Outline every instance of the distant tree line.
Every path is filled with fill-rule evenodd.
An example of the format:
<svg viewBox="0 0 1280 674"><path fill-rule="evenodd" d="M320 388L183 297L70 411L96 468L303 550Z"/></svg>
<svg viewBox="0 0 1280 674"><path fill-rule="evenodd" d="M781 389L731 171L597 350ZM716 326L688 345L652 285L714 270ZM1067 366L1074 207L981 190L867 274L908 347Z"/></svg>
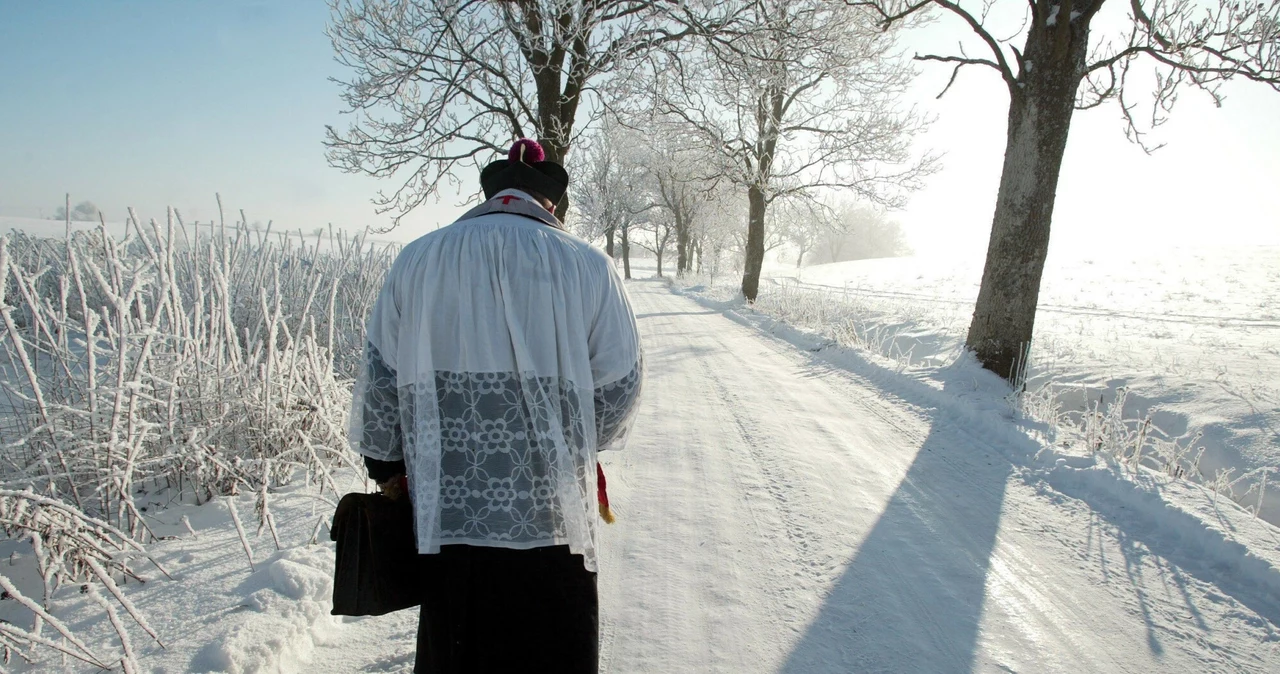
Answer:
<svg viewBox="0 0 1280 674"><path fill-rule="evenodd" d="M807 259L797 256L797 267L802 261L808 264L819 264L877 258L896 257L911 254L912 250L907 242L901 225L876 209L848 205L839 210L838 226L825 231Z"/></svg>
<svg viewBox="0 0 1280 674"><path fill-rule="evenodd" d="M70 214L70 220L75 221L97 221L99 218L99 210L93 202L85 200L79 203L72 208ZM65 205L59 205L55 210L51 220L64 221L68 219L67 214L67 209Z"/></svg>

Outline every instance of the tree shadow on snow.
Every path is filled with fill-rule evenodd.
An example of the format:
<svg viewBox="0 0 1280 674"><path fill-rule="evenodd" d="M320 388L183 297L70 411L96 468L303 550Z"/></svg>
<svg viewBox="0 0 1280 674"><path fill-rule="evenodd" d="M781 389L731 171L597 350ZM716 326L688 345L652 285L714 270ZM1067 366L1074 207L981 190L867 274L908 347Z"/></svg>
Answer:
<svg viewBox="0 0 1280 674"><path fill-rule="evenodd" d="M1010 464L950 422L938 420L934 425L906 474L881 515L826 598L824 605L780 670L786 674L841 672L970 672L976 656L989 562L996 540Z"/></svg>

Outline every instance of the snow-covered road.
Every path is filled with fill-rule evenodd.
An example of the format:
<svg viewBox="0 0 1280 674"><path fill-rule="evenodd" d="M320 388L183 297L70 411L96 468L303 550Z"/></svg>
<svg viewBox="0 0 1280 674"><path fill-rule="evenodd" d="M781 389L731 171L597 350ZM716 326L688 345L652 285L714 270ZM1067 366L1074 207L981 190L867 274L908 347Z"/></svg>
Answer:
<svg viewBox="0 0 1280 674"><path fill-rule="evenodd" d="M989 440L960 412L931 406L916 384L869 367L845 369L683 298L656 282L637 282L630 287L645 341L648 376L641 417L627 451L603 457L619 522L604 530L601 543L602 672L1131 672L1280 671L1280 605L1274 588L1262 592L1203 561L1193 547L1126 516L1120 504L1109 515L1042 485L1009 459L1027 452L1007 432ZM417 616L406 614L349 622L326 635L306 670L312 672L407 671Z"/></svg>

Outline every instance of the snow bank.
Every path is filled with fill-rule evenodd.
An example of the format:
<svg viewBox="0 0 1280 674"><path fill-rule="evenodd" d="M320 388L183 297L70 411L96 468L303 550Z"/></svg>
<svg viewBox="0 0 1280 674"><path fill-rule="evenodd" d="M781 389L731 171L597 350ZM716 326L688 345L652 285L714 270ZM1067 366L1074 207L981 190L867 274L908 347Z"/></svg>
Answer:
<svg viewBox="0 0 1280 674"><path fill-rule="evenodd" d="M1205 484L1217 482L1270 523L1280 524L1280 498L1261 498L1262 474L1280 470L1280 298L1280 246L1217 246L1116 249L1051 249L1042 286L1029 386L1033 390L1046 386L1065 421L1081 422L1082 416L1122 400L1124 417L1140 423L1148 418L1157 437L1205 448L1195 477ZM928 370L954 363L961 351L981 277L982 260L945 257L908 257L818 265L800 270L777 268L763 281L759 308L779 318L892 359L899 370L928 378Z"/></svg>
<svg viewBox="0 0 1280 674"><path fill-rule="evenodd" d="M302 551L290 550L279 554L279 558L271 562L267 569L271 582L270 590L294 600L321 602L331 597L332 589L331 568L317 568L306 563L287 558L287 554ZM323 559L324 566L331 566L332 559Z"/></svg>
<svg viewBox="0 0 1280 674"><path fill-rule="evenodd" d="M922 408L940 410L963 421L974 434L1003 449L1015 465L1024 466L1024 477L1031 485L1043 485L1088 505L1105 519L1126 522L1149 534L1147 542L1186 568L1205 568L1242 588L1263 586L1280 593L1280 537L1272 526L1233 501L1204 486L1138 466L1124 465L1062 442L1048 442L1046 424L1019 416L1007 403L1008 385L959 350L943 364L905 352L843 348L824 332L797 327L760 311L746 305L733 291L697 285L675 289L737 321L784 340L836 366L866 377L887 392Z"/></svg>
<svg viewBox="0 0 1280 674"><path fill-rule="evenodd" d="M213 626L208 643L191 658L189 672L226 672L230 674L298 671L301 665L309 661L315 646L316 633L331 627L333 620L329 614L331 608L333 552L329 545L283 549L268 560L230 595L241 598L241 606L251 611Z"/></svg>
<svg viewBox="0 0 1280 674"><path fill-rule="evenodd" d="M330 615L334 550L326 529L334 508L334 494L300 480L271 496L282 549L276 551L270 531L247 529L248 541L255 554L252 570L231 518L226 496L201 506L175 504L173 491L164 488L139 497L160 540L148 549L174 575L172 580L145 574L146 583L126 582L124 591L159 634L163 649L130 624L132 641L144 671L159 673L202 672L236 674L301 672L313 661L315 650L342 629L340 620ZM63 587L54 598L55 612L99 654L121 653L120 641L103 616L101 608L73 587ZM90 672L97 669L65 663L45 652L37 652L41 659L30 665L16 661L10 672L50 671L57 663L59 671ZM351 470L336 474L339 491L362 491L363 483ZM23 570L23 556L15 555L18 566L5 571L9 576L33 582ZM241 515L253 512L254 496L236 497ZM2 602L0 608L12 614L11 602Z"/></svg>

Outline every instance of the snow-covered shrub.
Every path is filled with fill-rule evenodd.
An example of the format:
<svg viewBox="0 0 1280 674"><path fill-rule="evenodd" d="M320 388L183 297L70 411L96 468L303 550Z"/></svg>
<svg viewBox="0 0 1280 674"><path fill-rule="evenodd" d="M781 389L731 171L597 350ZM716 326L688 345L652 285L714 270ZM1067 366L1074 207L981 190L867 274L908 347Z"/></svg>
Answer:
<svg viewBox="0 0 1280 674"><path fill-rule="evenodd" d="M894 362L899 370L922 363L939 364L953 361L960 352L956 345L942 344L911 329L929 321L925 316L903 316L885 311L881 306L883 299L865 294L858 288L833 288L811 285L791 279L782 279L762 285L754 308L771 316L830 337L840 346L862 349Z"/></svg>
<svg viewBox="0 0 1280 674"><path fill-rule="evenodd" d="M133 499L140 486L162 484L198 501L246 491L257 495L258 524L274 530L269 493L296 477L337 492L330 471L353 460L346 448L346 417L350 401L349 381L359 360L363 324L396 250L336 234L307 238L251 230L242 223L231 227L187 226L172 212L167 223L143 226L133 218L126 238L115 241L102 229L63 240L37 239L17 233L0 239L0 520L10 536L28 539L36 549L59 553L39 558L55 579L109 582L112 573L128 573L92 550L135 549L154 538ZM0 643L16 652L39 642L40 620L28 638L0 625ZM109 531L114 543L89 543L82 532ZM31 519L35 502L52 515Z"/></svg>
<svg viewBox="0 0 1280 674"><path fill-rule="evenodd" d="M1197 433L1185 439L1173 437L1157 425L1151 415L1140 418L1125 415L1127 389L1121 387L1110 402L1102 398L1092 402L1084 413L1069 413L1055 418L1055 423L1064 424L1078 435L1089 450L1114 462L1133 468L1144 466L1175 477L1199 476L1203 448L1197 445L1201 436Z"/></svg>

